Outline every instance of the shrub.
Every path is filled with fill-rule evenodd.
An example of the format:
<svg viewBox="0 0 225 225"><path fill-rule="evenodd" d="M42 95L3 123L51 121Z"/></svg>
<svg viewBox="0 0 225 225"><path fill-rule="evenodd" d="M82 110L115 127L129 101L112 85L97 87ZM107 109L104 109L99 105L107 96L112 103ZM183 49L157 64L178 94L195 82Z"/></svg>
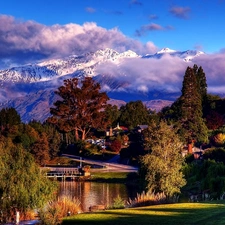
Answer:
<svg viewBox="0 0 225 225"><path fill-rule="evenodd" d="M212 149L205 150L203 156L204 159L209 160L207 159L214 160L217 162L223 162L225 165L225 149L223 148L210 148Z"/></svg>
<svg viewBox="0 0 225 225"><path fill-rule="evenodd" d="M112 141L110 148L113 152L119 153L121 149L122 146L121 141L116 139L117 140Z"/></svg>
<svg viewBox="0 0 225 225"><path fill-rule="evenodd" d="M123 199L119 196L116 196L118 197L114 199L112 206L108 207L111 209L121 209L125 208L125 204Z"/></svg>
<svg viewBox="0 0 225 225"><path fill-rule="evenodd" d="M213 143L214 141L215 146L223 146L225 142L225 134L221 133L216 134L213 138Z"/></svg>
<svg viewBox="0 0 225 225"><path fill-rule="evenodd" d="M59 197L56 201L52 201L48 203L46 207L44 209L40 210L39 214L41 222L41 224L46 225L56 225L61 223L63 217L64 217L77 214L80 212L80 203L77 199L66 196L61 196L63 197Z"/></svg>

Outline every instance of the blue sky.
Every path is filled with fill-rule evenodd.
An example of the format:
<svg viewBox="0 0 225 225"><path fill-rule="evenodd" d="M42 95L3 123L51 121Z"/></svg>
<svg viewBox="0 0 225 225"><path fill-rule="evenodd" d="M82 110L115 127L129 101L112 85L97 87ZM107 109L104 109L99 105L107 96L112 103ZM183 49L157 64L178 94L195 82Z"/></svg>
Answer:
<svg viewBox="0 0 225 225"><path fill-rule="evenodd" d="M47 58L64 56L72 54L76 54L108 47L121 51L130 49L140 54L154 53L162 48L167 47L176 50L191 50L195 49L203 51L209 54L217 54L225 51L225 41L224 37L225 31L225 0L111 0L12 0L7 0L5 1L0 1L0 58L2 67L13 63L17 64L24 63L34 60L41 60Z"/></svg>
<svg viewBox="0 0 225 225"><path fill-rule="evenodd" d="M221 48L224 48L225 20L225 0L130 0L40 0L36 1L28 0L8 0L0 3L0 14L13 16L17 20L21 20L26 21L31 20L44 25L51 26L56 24L65 25L71 23L82 25L87 22L94 22L99 26L108 29L116 28L128 37L141 41L142 43L153 42L157 48L168 47L179 50L184 50L197 48L209 53L220 51Z"/></svg>

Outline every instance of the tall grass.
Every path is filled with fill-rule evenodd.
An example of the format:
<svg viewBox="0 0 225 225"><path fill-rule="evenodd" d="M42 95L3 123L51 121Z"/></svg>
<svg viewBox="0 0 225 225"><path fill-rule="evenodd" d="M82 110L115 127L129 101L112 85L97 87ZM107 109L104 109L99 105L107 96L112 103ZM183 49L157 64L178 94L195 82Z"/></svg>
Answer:
<svg viewBox="0 0 225 225"><path fill-rule="evenodd" d="M178 198L179 197L175 196L172 198L168 199L164 193L145 192L144 192L143 191L140 195L139 192L136 197L132 200L133 199L129 199L127 203L127 207L134 207L147 206L161 204L174 202L178 202Z"/></svg>
<svg viewBox="0 0 225 225"><path fill-rule="evenodd" d="M80 206L81 203L80 202L78 199L67 196L61 196L63 197L59 197L57 200L49 202L43 209L39 211L39 215L41 223L41 224L46 225L57 225L61 223L63 217L64 217L77 214L81 211Z"/></svg>

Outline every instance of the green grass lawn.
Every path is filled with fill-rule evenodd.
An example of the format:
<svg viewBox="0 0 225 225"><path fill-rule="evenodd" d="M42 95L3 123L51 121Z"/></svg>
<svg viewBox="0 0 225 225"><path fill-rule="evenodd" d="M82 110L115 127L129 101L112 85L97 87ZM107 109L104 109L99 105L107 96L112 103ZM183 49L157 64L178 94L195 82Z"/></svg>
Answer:
<svg viewBox="0 0 225 225"><path fill-rule="evenodd" d="M217 202L201 203L187 203L169 204L152 206L136 208L115 210L109 210L96 212L92 213L88 213L80 214L63 219L63 225L77 224L82 225L146 225L200 225L225 225L225 201L215 201Z"/></svg>

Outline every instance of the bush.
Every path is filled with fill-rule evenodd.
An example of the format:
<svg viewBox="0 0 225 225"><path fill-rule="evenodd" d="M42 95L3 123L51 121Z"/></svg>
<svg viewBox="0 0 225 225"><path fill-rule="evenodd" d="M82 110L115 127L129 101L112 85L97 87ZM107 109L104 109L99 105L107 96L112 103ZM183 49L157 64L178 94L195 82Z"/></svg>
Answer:
<svg viewBox="0 0 225 225"><path fill-rule="evenodd" d="M217 162L223 162L225 165L225 149L223 148L210 148L212 149L205 150L203 156L204 159L209 160L207 159L214 160Z"/></svg>
<svg viewBox="0 0 225 225"><path fill-rule="evenodd" d="M223 146L225 142L225 134L221 133L216 134L215 137L214 135L212 139L214 144L216 145L214 146Z"/></svg>
<svg viewBox="0 0 225 225"><path fill-rule="evenodd" d="M119 153L121 149L122 145L121 141L116 139L117 140L112 141L111 144L110 149L114 152Z"/></svg>
<svg viewBox="0 0 225 225"><path fill-rule="evenodd" d="M112 206L108 207L111 209L121 209L125 208L124 200L119 196L118 197L114 199Z"/></svg>
<svg viewBox="0 0 225 225"><path fill-rule="evenodd" d="M56 201L52 201L47 204L44 209L40 210L39 214L41 222L41 224L46 225L56 225L61 223L63 217L64 217L77 214L80 212L80 204L79 200L66 196L61 196L63 197L59 197Z"/></svg>

